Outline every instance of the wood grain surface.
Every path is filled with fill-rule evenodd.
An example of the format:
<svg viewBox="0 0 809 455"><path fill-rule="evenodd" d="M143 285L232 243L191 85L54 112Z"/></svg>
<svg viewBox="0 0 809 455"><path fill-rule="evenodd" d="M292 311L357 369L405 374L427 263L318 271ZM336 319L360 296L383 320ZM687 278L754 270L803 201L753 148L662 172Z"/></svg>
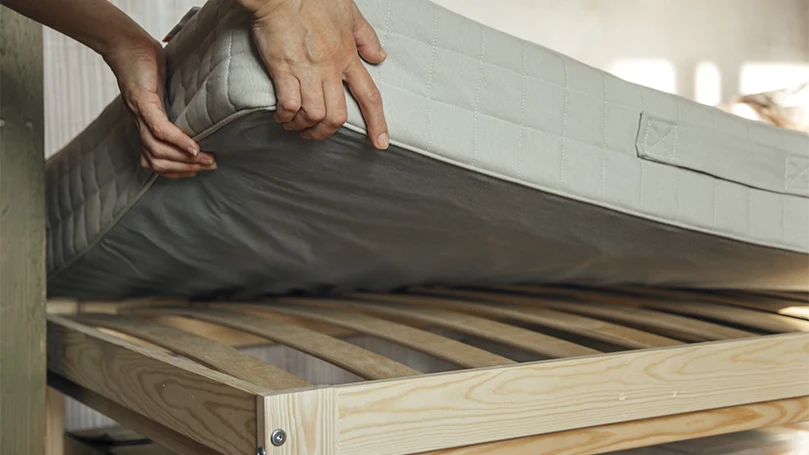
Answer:
<svg viewBox="0 0 809 455"><path fill-rule="evenodd" d="M42 454L44 450L46 385L45 338L45 215L43 86L42 27L5 7L0 5L0 386L2 390L2 405L0 409L0 454Z"/></svg>
<svg viewBox="0 0 809 455"><path fill-rule="evenodd" d="M150 417L157 423L226 455L241 455L255 452L257 438L256 395L270 391L246 382L209 369L189 360L139 346L61 317L51 316L48 322L48 371L62 377L139 414Z"/></svg>
<svg viewBox="0 0 809 455"><path fill-rule="evenodd" d="M466 371L393 381L372 382L336 387L339 412L339 454L364 455L380 454L398 455L588 427L759 402L809 396L809 334L789 334L765 337L655 349L490 369Z"/></svg>

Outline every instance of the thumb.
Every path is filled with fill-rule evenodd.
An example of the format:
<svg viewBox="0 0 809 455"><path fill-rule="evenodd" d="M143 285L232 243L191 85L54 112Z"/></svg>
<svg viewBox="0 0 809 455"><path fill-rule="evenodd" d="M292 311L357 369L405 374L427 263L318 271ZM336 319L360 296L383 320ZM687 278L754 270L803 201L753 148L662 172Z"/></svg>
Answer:
<svg viewBox="0 0 809 455"><path fill-rule="evenodd" d="M372 64L378 64L383 62L387 55L381 45L378 36L372 26L368 23L354 3L354 15L355 21L354 32L354 36L357 48L360 55L363 59Z"/></svg>

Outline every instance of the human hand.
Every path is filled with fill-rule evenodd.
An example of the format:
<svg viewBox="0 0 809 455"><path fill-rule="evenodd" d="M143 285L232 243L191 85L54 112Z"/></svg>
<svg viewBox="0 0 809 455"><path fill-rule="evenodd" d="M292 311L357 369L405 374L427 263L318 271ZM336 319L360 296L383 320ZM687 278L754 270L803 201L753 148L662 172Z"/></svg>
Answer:
<svg viewBox="0 0 809 455"><path fill-rule="evenodd" d="M240 0L253 14L253 38L274 82L277 94L276 121L283 124L285 129L299 131L305 139L324 139L335 133L347 120L347 109L343 86L344 81L359 105L367 126L369 138L377 149L386 149L389 145L389 135L380 93L360 57L373 64L380 64L387 57L375 32L362 15L353 0Z"/></svg>
<svg viewBox="0 0 809 455"><path fill-rule="evenodd" d="M165 55L161 45L149 37L123 39L102 55L115 74L125 103L133 116L142 140L141 165L165 177L173 179L192 177L201 171L216 169L215 159L211 154L200 152L199 145L169 120L163 105L165 80Z"/></svg>

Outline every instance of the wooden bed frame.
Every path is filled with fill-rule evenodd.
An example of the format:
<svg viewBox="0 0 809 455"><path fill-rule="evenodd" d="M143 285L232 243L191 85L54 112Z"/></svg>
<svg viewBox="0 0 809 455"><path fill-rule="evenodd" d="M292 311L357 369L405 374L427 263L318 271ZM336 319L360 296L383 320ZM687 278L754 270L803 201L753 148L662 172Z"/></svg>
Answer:
<svg viewBox="0 0 809 455"><path fill-rule="evenodd" d="M497 454L595 454L809 420L809 307L805 293L772 295L631 288L600 289L512 286L481 290L419 289L400 294L357 294L324 298L290 297L252 303L124 302L64 302L54 305L48 323L49 384L178 454L398 455L424 453L447 455ZM290 347L355 374L357 382L317 386L232 347L259 341ZM356 335L370 336L443 360L447 371L426 373L343 340Z"/></svg>

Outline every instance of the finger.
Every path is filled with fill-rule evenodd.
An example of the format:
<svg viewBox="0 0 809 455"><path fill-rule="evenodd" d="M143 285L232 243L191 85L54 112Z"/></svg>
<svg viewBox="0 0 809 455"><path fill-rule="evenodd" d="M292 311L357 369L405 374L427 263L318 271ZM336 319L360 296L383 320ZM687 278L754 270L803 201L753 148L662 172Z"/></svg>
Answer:
<svg viewBox="0 0 809 455"><path fill-rule="evenodd" d="M182 173L199 172L205 170L215 170L217 165L205 166L198 164L178 162L157 158L152 158L150 161L150 168L155 172L160 174L173 173Z"/></svg>
<svg viewBox="0 0 809 455"><path fill-rule="evenodd" d="M301 131L305 129L310 128L321 122L326 117L326 110L323 89L321 80L318 80L301 84L302 107L295 116L292 121L285 124L284 128L288 130Z"/></svg>
<svg viewBox="0 0 809 455"><path fill-rule="evenodd" d="M355 3L353 5L355 22L354 33L355 42L360 56L370 63L375 64L381 63L386 59L387 55L380 43L378 36L374 29L367 21L361 13Z"/></svg>
<svg viewBox="0 0 809 455"><path fill-rule="evenodd" d="M199 145L175 125L169 121L162 104L158 101L151 101L139 104L139 111L140 115L148 127L153 137L159 140L173 145L179 149L184 151L194 156L198 155L200 150Z"/></svg>
<svg viewBox="0 0 809 455"><path fill-rule="evenodd" d="M389 148L389 135L388 128L384 113L381 95L373 80L368 72L358 59L356 64L352 65L346 73L345 79L350 89L352 94L359 104L362 114L366 124L369 137L376 148L382 150Z"/></svg>
<svg viewBox="0 0 809 455"><path fill-rule="evenodd" d="M273 81L276 90L277 102L275 120L280 123L286 123L291 121L301 108L301 96L300 83L297 78L287 73L282 73L274 77Z"/></svg>
<svg viewBox="0 0 809 455"><path fill-rule="evenodd" d="M195 176L198 174L195 172L187 172L183 173L181 172L179 173L165 173L161 175L164 177L173 180L183 179L186 178L190 178Z"/></svg>
<svg viewBox="0 0 809 455"><path fill-rule="evenodd" d="M200 164L204 166L208 166L214 164L215 160L214 156L208 153L202 152L195 156L190 156L188 153L178 149L172 145L161 141L154 137L150 129L144 126L142 122L138 122L140 132L142 141L149 154L154 157L179 162Z"/></svg>
<svg viewBox="0 0 809 455"><path fill-rule="evenodd" d="M332 135L341 127L346 123L348 115L347 110L344 88L342 80L334 80L324 84L323 88L326 107L326 118L312 128L303 131L302 135L306 138L320 140L325 139Z"/></svg>

